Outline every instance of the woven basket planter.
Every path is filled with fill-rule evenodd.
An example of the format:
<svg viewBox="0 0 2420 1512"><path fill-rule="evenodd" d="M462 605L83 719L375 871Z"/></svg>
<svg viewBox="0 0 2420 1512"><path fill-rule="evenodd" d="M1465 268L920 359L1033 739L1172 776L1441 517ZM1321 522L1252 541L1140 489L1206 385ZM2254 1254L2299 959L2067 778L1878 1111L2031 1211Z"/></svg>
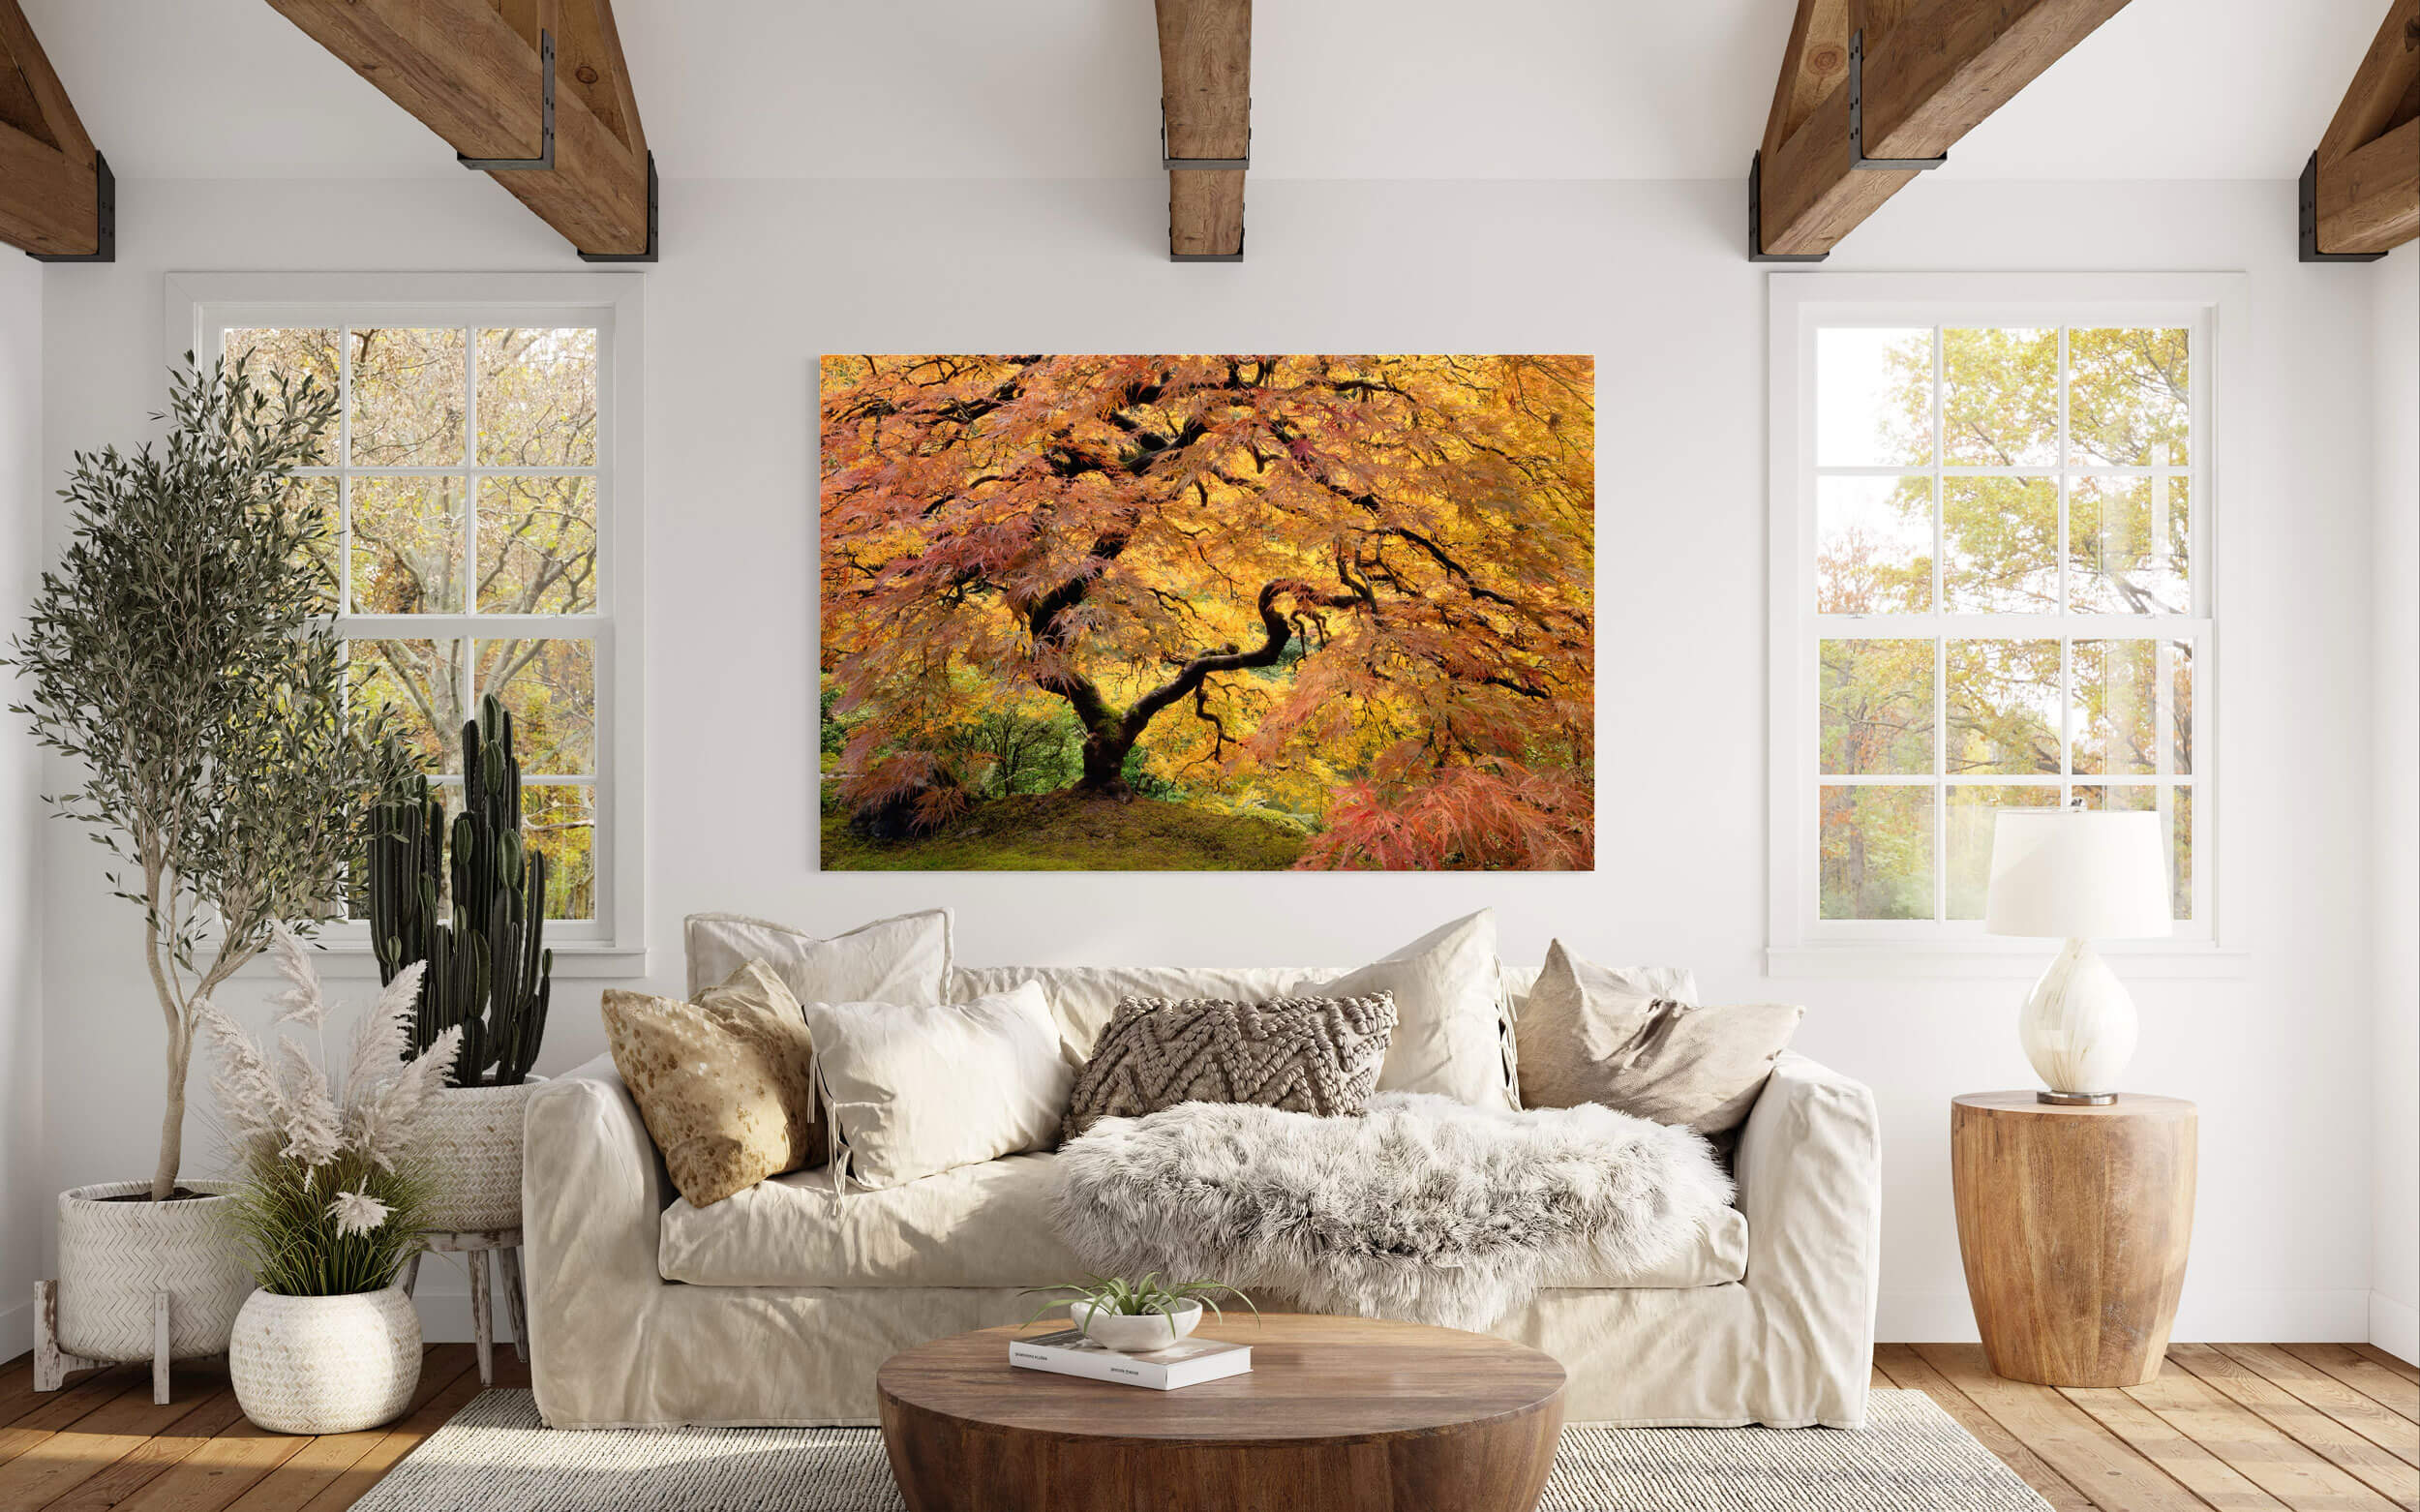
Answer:
<svg viewBox="0 0 2420 1512"><path fill-rule="evenodd" d="M119 1362L153 1358L155 1293L164 1288L169 1295L170 1355L180 1359L225 1353L238 1313L255 1283L225 1194L235 1189L233 1183L188 1181L185 1187L210 1195L166 1202L103 1200L150 1192L149 1182L130 1181L75 1188L59 1194L58 1347L87 1359Z"/></svg>
<svg viewBox="0 0 2420 1512"><path fill-rule="evenodd" d="M335 1296L287 1296L257 1289L241 1307L228 1349L229 1374L238 1403L254 1425L279 1433L322 1435L355 1432L391 1422L408 1408L421 1370L421 1329L411 1300L399 1285L378 1291Z"/></svg>
<svg viewBox="0 0 2420 1512"><path fill-rule="evenodd" d="M420 1155L432 1182L433 1198L421 1221L422 1229L439 1232L485 1232L519 1226L522 1213L523 1122L529 1096L544 1078L532 1076L523 1084L495 1087L446 1088L429 1104L417 1134Z"/></svg>

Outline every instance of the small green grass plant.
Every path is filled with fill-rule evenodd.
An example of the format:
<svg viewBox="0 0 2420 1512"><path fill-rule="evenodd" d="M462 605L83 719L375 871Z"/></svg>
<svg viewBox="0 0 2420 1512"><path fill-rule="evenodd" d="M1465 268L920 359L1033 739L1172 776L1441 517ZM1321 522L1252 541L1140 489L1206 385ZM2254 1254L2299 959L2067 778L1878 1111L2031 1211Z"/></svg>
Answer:
<svg viewBox="0 0 2420 1512"><path fill-rule="evenodd" d="M1026 1321L1029 1325L1056 1307L1083 1305L1117 1315L1162 1315L1173 1323L1178 1314L1197 1303L1224 1320L1224 1313L1213 1293L1225 1293L1259 1316L1256 1306L1245 1292L1227 1284L1209 1280L1165 1281L1157 1270L1136 1281L1116 1277L1090 1276L1082 1283L1025 1288L1021 1294L1050 1297Z"/></svg>

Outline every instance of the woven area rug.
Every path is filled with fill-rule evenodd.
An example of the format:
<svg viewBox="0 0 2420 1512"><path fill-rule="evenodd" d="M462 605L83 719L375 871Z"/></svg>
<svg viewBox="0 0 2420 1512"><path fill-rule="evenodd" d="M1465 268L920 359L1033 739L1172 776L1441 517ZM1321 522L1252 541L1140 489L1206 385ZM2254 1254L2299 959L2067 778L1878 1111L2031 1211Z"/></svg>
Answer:
<svg viewBox="0 0 2420 1512"><path fill-rule="evenodd" d="M896 1512L901 1507L876 1429L663 1430L556 1432L544 1429L527 1390L491 1390L474 1400L355 1504L356 1512ZM1865 1432L1567 1428L1540 1512L2047 1512L2046 1504L1921 1392L1876 1390Z"/></svg>

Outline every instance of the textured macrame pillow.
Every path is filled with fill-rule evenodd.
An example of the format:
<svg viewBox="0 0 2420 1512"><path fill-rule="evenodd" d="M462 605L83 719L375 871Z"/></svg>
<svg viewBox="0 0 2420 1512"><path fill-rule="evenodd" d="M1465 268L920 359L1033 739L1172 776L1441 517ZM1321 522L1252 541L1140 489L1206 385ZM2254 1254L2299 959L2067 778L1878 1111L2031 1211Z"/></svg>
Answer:
<svg viewBox="0 0 2420 1512"><path fill-rule="evenodd" d="M1063 1131L1066 1138L1077 1137L1102 1117L1143 1115L1187 1102L1254 1104L1326 1116L1360 1115L1373 1092L1398 1015L1392 997L1383 992L1366 996L1289 999L1254 1004L1210 999L1123 999L1077 1079Z"/></svg>

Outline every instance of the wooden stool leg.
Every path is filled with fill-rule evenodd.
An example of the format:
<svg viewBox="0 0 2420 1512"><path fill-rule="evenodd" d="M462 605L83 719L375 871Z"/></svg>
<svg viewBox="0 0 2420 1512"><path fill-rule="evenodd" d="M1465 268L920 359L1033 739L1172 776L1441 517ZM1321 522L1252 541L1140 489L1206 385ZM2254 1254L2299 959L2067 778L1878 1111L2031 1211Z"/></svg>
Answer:
<svg viewBox="0 0 2420 1512"><path fill-rule="evenodd" d="M529 1361L527 1311L520 1250L517 1245L500 1249L495 1253L502 1271L502 1278L516 1356L523 1364Z"/></svg>
<svg viewBox="0 0 2420 1512"><path fill-rule="evenodd" d="M65 1364L57 1341L57 1282L44 1279L35 1284L36 1311L36 1342L34 1363L34 1389L39 1392L56 1391L64 1385Z"/></svg>
<svg viewBox="0 0 2420 1512"><path fill-rule="evenodd" d="M153 1392L155 1405L167 1405L170 1400L170 1301L168 1292L165 1288L155 1290L153 1377Z"/></svg>
<svg viewBox="0 0 2420 1512"><path fill-rule="evenodd" d="M482 1250L465 1251L469 1272L470 1291L476 1356L480 1381L483 1389L494 1386L492 1304L490 1290L489 1252Z"/></svg>
<svg viewBox="0 0 2420 1512"><path fill-rule="evenodd" d="M400 1285L407 1296L413 1296L423 1255L427 1252L423 1251L414 1253L407 1261L400 1280Z"/></svg>
<svg viewBox="0 0 2420 1512"><path fill-rule="evenodd" d="M97 1367L104 1362L66 1352L59 1345L57 1311L59 1283L54 1279L36 1282L34 1389L39 1392L56 1391L63 1387L67 1374Z"/></svg>

